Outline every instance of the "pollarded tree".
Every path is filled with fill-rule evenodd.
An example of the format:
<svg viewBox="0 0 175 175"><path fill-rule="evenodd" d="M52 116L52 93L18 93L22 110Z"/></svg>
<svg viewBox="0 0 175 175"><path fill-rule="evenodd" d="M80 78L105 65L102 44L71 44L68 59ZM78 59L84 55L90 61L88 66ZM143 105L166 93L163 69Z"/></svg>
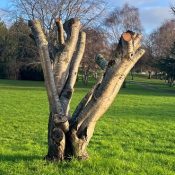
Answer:
<svg viewBox="0 0 175 175"><path fill-rule="evenodd" d="M105 69L105 73L97 83L86 95L79 103L72 116L70 116L69 106L73 93L79 65L84 52L86 39L86 35L81 29L81 25L79 19L71 19L67 21L63 25L61 20L57 18L56 22L58 29L58 34L57 41L58 43L54 57L55 57L53 67L51 63L48 48L48 42L39 21L35 20L29 22L29 26L30 26L36 42L39 52L45 80L45 84L47 91L50 111L48 129L48 153L46 157L47 160L62 160L66 158L76 157L80 159L86 159L88 155L86 150L89 142L93 134L96 123L109 107L118 93L123 82L128 73L137 61L141 58L144 53L144 49L140 49L140 43L141 35L129 31L122 34L115 56L121 59L112 58L108 63L101 55L97 55L96 61L102 69ZM64 30L67 37L65 41Z"/></svg>

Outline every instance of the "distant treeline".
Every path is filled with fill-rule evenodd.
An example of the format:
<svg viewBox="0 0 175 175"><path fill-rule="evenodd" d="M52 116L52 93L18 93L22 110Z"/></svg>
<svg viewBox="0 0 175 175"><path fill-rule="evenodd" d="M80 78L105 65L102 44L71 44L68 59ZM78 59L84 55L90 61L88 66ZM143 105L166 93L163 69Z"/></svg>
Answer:
<svg viewBox="0 0 175 175"><path fill-rule="evenodd" d="M33 80L43 80L43 75L41 67L38 63L39 60L37 50L35 43L30 37L30 31L27 24L26 24L22 18L20 18L11 25L10 28L7 28L4 22L0 21L0 78L3 79L12 79Z"/></svg>

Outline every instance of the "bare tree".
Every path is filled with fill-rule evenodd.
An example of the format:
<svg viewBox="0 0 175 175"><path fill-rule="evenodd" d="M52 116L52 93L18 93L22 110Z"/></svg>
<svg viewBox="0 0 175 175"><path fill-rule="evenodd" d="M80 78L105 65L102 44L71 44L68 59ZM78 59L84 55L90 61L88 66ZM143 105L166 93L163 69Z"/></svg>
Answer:
<svg viewBox="0 0 175 175"><path fill-rule="evenodd" d="M63 26L60 19L56 21L59 25L61 30L64 29L67 34L66 43L61 39L62 37L57 37L57 42L62 44L55 55L53 70L50 59L48 48L48 42L39 21L35 20L29 21L29 25L31 29L37 44L43 69L49 104L50 113L49 117L48 132L48 153L46 157L47 160L62 160L74 156L80 159L86 159L88 156L86 149L93 134L96 123L110 106L117 94L125 78L130 70L134 65L142 56L144 53L144 49L139 49L141 36L138 34L131 32L127 32L122 35L121 40L116 51L116 55L121 59L112 58L108 63L103 57L98 55L96 60L100 67L106 71L98 82L86 95L80 102L71 117L70 115L69 106L74 89L75 81L77 76L78 68L84 52L85 47L86 35L83 31L80 31L81 25L79 19L71 19L65 22ZM75 50L77 56L72 56ZM58 35L63 34L60 31ZM120 62L116 61L120 60Z"/></svg>
<svg viewBox="0 0 175 175"><path fill-rule="evenodd" d="M154 31L147 37L145 37L144 44L146 52L142 60L144 66L147 70L149 75L148 78L151 78L151 73L154 72L157 78L157 73L160 72L159 65L160 60L165 58L168 57L172 49L175 39L175 21L173 20L167 20L158 28Z"/></svg>
<svg viewBox="0 0 175 175"><path fill-rule="evenodd" d="M126 3L122 8L116 8L109 14L105 20L105 24L108 30L109 35L111 39L112 39L114 43L116 43L120 37L121 33L128 30L137 32L141 32L142 31L142 27L140 19L139 11L138 8L137 8Z"/></svg>
<svg viewBox="0 0 175 175"><path fill-rule="evenodd" d="M78 18L82 20L83 24L84 25L93 24L95 20L99 19L102 15L101 15L105 8L105 1L103 0L95 0L97 1L89 0L11 0L15 10L15 14L13 10L13 14L18 15L16 16L21 16L26 19L31 19L31 20L35 19L39 19L41 22L42 27L49 32L50 35L55 28L55 24L54 22L56 18L60 18L64 21L65 21L71 18Z"/></svg>
<svg viewBox="0 0 175 175"><path fill-rule="evenodd" d="M61 34L62 39L66 33L62 30L60 30L58 25L57 27L54 20L58 19L62 19L63 22L66 21L71 18L77 18L81 19L82 23L81 27L84 28L93 24L93 25L99 23L99 22L103 16L104 15L102 15L105 9L105 4L106 4L104 0L50 0L11 0L15 11L16 12L12 11L12 14L19 16L22 16L23 18L32 20L35 19L39 19L44 32L48 40L49 44L49 52L51 59L53 59L55 50L54 51L54 46L57 45L59 46L56 48L60 48L59 44L65 44L63 43L58 43L55 41L57 28L58 26L58 30L63 31L62 36Z"/></svg>
<svg viewBox="0 0 175 175"><path fill-rule="evenodd" d="M158 58L168 56L166 55L170 53L172 47L175 40L175 20L168 20L170 21L165 21L159 28L150 34L149 38L149 42L151 47L150 48L152 49L152 53L155 58Z"/></svg>
<svg viewBox="0 0 175 175"><path fill-rule="evenodd" d="M87 36L85 53L84 54L83 58L81 62L81 66L83 74L83 81L86 85L88 82L90 72L93 73L95 79L98 75L97 73L99 69L98 65L95 62L95 58L97 53L101 54L105 56L105 58L109 58L110 52L110 46L108 42L107 36L106 35L102 30L93 28L85 28L84 31L85 31Z"/></svg>

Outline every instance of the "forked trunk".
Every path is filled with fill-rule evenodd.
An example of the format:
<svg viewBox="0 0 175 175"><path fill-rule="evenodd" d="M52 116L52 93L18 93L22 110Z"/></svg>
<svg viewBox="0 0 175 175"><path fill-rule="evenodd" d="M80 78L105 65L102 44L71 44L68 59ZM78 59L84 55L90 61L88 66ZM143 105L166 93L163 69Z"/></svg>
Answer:
<svg viewBox="0 0 175 175"><path fill-rule="evenodd" d="M118 93L126 77L137 61L141 58L145 50L139 49L141 36L130 31L126 32L122 35L117 49L115 54L117 58L112 58L109 62L104 59L102 55L97 55L96 62L104 72L103 76L98 80L96 85L92 88L80 102L71 117L70 111L70 107L69 107L78 73L78 68L84 53L85 47L86 35L84 32L80 32L80 21L76 19L72 19L68 21L63 25L61 20L57 18L56 23L58 28L57 32L57 45L55 50L59 51L55 55L54 68L51 64L48 48L48 43L42 29L39 21L29 21L30 26L39 50L40 58L44 75L49 104L50 113L49 117L48 132L48 153L45 159L53 161L63 160L66 158L70 159L73 156L80 159L85 159L88 157L87 148L89 142L93 134L97 122L110 106ZM63 38L65 37L64 32L67 34L67 39Z"/></svg>

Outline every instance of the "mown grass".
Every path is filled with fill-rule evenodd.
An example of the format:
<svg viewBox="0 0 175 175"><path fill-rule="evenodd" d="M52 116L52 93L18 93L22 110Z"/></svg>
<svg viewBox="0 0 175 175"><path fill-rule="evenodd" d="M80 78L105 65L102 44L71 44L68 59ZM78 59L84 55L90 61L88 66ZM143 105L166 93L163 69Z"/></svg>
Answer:
<svg viewBox="0 0 175 175"><path fill-rule="evenodd" d="M88 149L90 156L89 160L81 161L74 160L70 162L52 163L45 162L43 158L47 151L47 133L48 107L46 94L43 82L16 81L0 80L0 170L0 174L5 175L28 175L32 174L39 175L90 175L113 175L138 175L142 174L155 175L171 175L175 174L175 100L175 88L170 88L161 90L162 85L157 89L148 89L144 86L140 86L137 84L127 84L127 88L121 90L119 95L108 111L98 123L95 132ZM88 89L79 84L76 89L72 103L72 112L76 105Z"/></svg>

